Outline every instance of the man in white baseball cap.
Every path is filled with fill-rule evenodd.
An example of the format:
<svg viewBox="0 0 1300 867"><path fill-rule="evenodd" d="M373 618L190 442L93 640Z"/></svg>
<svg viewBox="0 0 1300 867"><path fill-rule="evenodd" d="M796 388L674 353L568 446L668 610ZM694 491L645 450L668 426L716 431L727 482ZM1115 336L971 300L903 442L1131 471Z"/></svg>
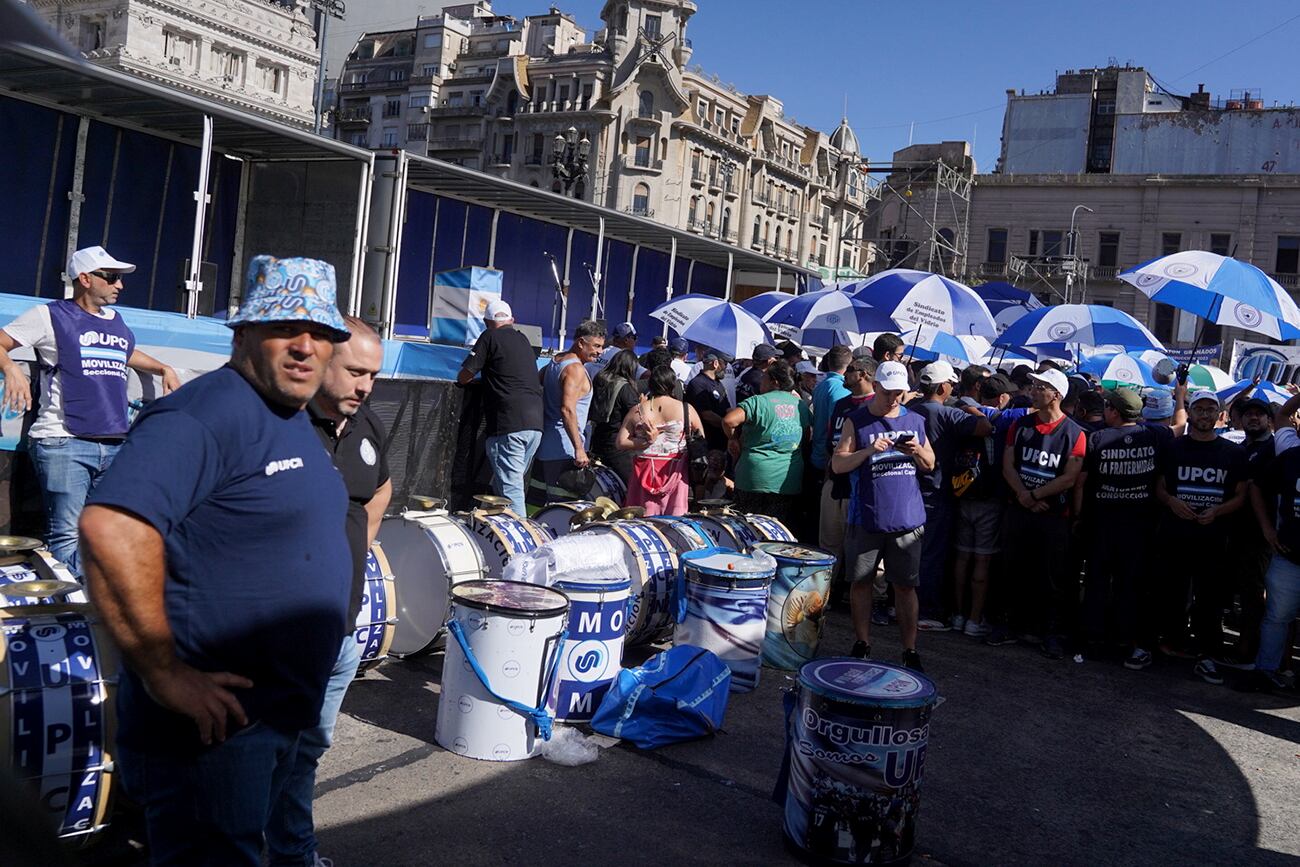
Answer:
<svg viewBox="0 0 1300 867"><path fill-rule="evenodd" d="M0 371L4 377L4 408L23 413L32 407L31 383L8 353L19 346L32 346L43 371L37 417L29 431L32 442L30 452L42 489L47 518L46 541L52 555L79 575L77 523L88 494L110 464L128 430L127 395L128 368L161 377L164 395L181 385L174 370L136 348L134 335L112 308L123 287L122 275L135 271L135 265L117 260L100 245L74 251L67 263L67 275L72 284L73 297L29 308L0 330Z"/></svg>
<svg viewBox="0 0 1300 867"><path fill-rule="evenodd" d="M1080 472L1086 452L1086 433L1061 410L1061 402L1068 391L1068 378L1060 370L1050 369L1028 374L1033 411L1015 422L1009 432L1003 459L1003 474L1015 499L1006 516L1005 536L1008 550L1014 550L1021 565L1009 575L1012 622L1022 635L1042 637L1041 652L1054 661L1063 658L1067 608L1072 586L1077 588L1077 577L1072 584L1069 565L1071 491Z"/></svg>

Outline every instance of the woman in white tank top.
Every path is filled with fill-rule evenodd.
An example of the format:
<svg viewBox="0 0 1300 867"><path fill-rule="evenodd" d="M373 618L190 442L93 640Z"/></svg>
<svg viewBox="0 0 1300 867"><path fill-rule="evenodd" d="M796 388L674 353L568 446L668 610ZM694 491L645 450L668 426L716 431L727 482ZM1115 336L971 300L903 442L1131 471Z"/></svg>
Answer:
<svg viewBox="0 0 1300 867"><path fill-rule="evenodd" d="M617 439L618 448L634 452L633 469L626 502L627 506L644 506L647 515L685 515L689 509L689 491L684 424L688 424L697 435L704 436L697 412L673 395L678 381L670 365L660 365L650 372L649 394L627 413Z"/></svg>

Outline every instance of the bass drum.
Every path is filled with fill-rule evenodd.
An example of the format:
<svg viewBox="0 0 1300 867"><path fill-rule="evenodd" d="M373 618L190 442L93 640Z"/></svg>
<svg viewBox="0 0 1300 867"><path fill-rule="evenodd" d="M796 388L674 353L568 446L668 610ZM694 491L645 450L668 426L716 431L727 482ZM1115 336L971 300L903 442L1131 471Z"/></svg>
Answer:
<svg viewBox="0 0 1300 867"><path fill-rule="evenodd" d="M679 561L673 544L659 526L641 519L589 524L582 532L612 534L620 539L631 583L626 630L626 645L631 646L663 640L671 635L677 614L677 582Z"/></svg>
<svg viewBox="0 0 1300 867"><path fill-rule="evenodd" d="M396 657L414 656L432 650L444 627L448 616L450 587L465 581L483 579L486 570L479 545L465 525L442 510L408 511L399 516L386 518L380 528L378 539L394 576L399 595L397 617L389 652Z"/></svg>
<svg viewBox="0 0 1300 867"><path fill-rule="evenodd" d="M591 467L597 480L585 499L594 501L602 497L610 499L620 507L625 503L628 488L616 471L609 467L598 463L593 463Z"/></svg>
<svg viewBox="0 0 1300 867"><path fill-rule="evenodd" d="M660 516L649 517L645 519L655 525L673 545L679 556L689 551L714 547L715 543L702 525L692 518L683 516Z"/></svg>
<svg viewBox="0 0 1300 867"><path fill-rule="evenodd" d="M75 844L86 844L108 824L114 762L109 754L115 735L115 695L119 664L117 652L99 626L90 605L53 604L0 610L0 760L20 783L29 787L62 838Z"/></svg>
<svg viewBox="0 0 1300 867"><path fill-rule="evenodd" d="M360 650L360 662L358 673L363 673L377 666L387 658L394 639L396 603L395 580L381 545L377 540L368 553L365 568L362 603L358 616L354 635Z"/></svg>
<svg viewBox="0 0 1300 867"><path fill-rule="evenodd" d="M5 565L0 565L0 607L76 603L85 604L89 602L85 589L65 566L44 551L32 551L24 555L18 555L11 559L5 558Z"/></svg>
<svg viewBox="0 0 1300 867"><path fill-rule="evenodd" d="M578 513L585 509L594 507L596 505L593 501L580 500L569 502L552 503L542 508L531 518L546 527L554 538L559 538L572 532L571 519Z"/></svg>
<svg viewBox="0 0 1300 867"><path fill-rule="evenodd" d="M757 514L749 514L742 516L755 535L757 542L773 542L792 543L797 542L795 535L780 521L773 517Z"/></svg>
<svg viewBox="0 0 1300 867"><path fill-rule="evenodd" d="M738 514L727 512L711 512L687 516L703 527L716 547L732 550L743 553L748 553L758 538L750 524Z"/></svg>
<svg viewBox="0 0 1300 867"><path fill-rule="evenodd" d="M486 569L485 578L492 580L501 580L506 566L516 557L527 554L552 541L552 537L544 525L530 518L522 518L507 510L497 511L475 510L461 517L479 546Z"/></svg>

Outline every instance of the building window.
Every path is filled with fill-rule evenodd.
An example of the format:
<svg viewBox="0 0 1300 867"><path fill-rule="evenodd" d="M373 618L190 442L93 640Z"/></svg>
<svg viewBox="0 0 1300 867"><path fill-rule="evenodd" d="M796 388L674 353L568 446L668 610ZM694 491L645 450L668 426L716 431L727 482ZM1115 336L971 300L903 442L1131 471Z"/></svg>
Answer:
<svg viewBox="0 0 1300 867"><path fill-rule="evenodd" d="M715 210L715 204L711 201L706 204L706 227L711 230L714 224Z"/></svg>
<svg viewBox="0 0 1300 867"><path fill-rule="evenodd" d="M1029 231L1029 244L1027 252L1029 256L1057 257L1061 255L1062 249L1063 232L1059 230L1036 230Z"/></svg>
<svg viewBox="0 0 1300 867"><path fill-rule="evenodd" d="M374 43L371 39L358 44L357 48L353 56L355 59L362 60L372 59L374 56Z"/></svg>
<svg viewBox="0 0 1300 867"><path fill-rule="evenodd" d="M409 101L410 107L415 108L427 106L430 104L430 94L418 94L410 96Z"/></svg>
<svg viewBox="0 0 1300 867"><path fill-rule="evenodd" d="M191 36L171 31L164 31L164 55L172 65L194 68L196 55L196 40Z"/></svg>
<svg viewBox="0 0 1300 867"><path fill-rule="evenodd" d="M559 110L564 110L567 106L569 98L569 87L566 85L560 85L557 90L557 94L556 98Z"/></svg>
<svg viewBox="0 0 1300 867"><path fill-rule="evenodd" d="M640 137L636 140L635 159L635 165L639 167L649 168L651 161L651 139L647 137Z"/></svg>
<svg viewBox="0 0 1300 867"><path fill-rule="evenodd" d="M1161 235L1161 256L1167 256L1179 252L1182 248L1182 236L1180 232L1163 232Z"/></svg>
<svg viewBox="0 0 1300 867"><path fill-rule="evenodd" d="M1096 264L1100 267L1109 268L1118 267L1120 234L1116 232L1101 232L1098 236L1098 259Z"/></svg>
<svg viewBox="0 0 1300 867"><path fill-rule="evenodd" d="M643 183L638 183L634 189L632 207L632 213L639 216L648 217L653 215L650 209L650 190L647 184Z"/></svg>
<svg viewBox="0 0 1300 867"><path fill-rule="evenodd" d="M1209 248L1210 252L1223 256L1231 256L1232 236L1230 233L1211 233L1209 237Z"/></svg>
<svg viewBox="0 0 1300 867"><path fill-rule="evenodd" d="M697 223L700 198L699 196L693 196L690 201L690 208L688 216L689 225L693 227Z"/></svg>
<svg viewBox="0 0 1300 867"><path fill-rule="evenodd" d="M1276 257L1274 273L1289 275L1300 273L1300 236L1278 236Z"/></svg>
<svg viewBox="0 0 1300 867"><path fill-rule="evenodd" d="M463 92L455 92L448 95L447 105L450 107L461 107L464 103L464 96Z"/></svg>
<svg viewBox="0 0 1300 867"><path fill-rule="evenodd" d="M401 114L402 108L400 99L388 99L385 103L383 113L383 117L387 118L396 117Z"/></svg>
<svg viewBox="0 0 1300 867"><path fill-rule="evenodd" d="M753 228L752 242L752 246L756 248L760 245L761 240L762 224L761 218L756 217Z"/></svg>
<svg viewBox="0 0 1300 867"><path fill-rule="evenodd" d="M382 147L398 147L398 132L396 128L390 128L383 129L382 136Z"/></svg>
<svg viewBox="0 0 1300 867"><path fill-rule="evenodd" d="M424 64L422 67L422 75L426 77L437 77L440 72L440 64Z"/></svg>
<svg viewBox="0 0 1300 867"><path fill-rule="evenodd" d="M266 91L284 97L287 80L287 69L283 67L259 62L258 67L258 75L261 88Z"/></svg>
<svg viewBox="0 0 1300 867"><path fill-rule="evenodd" d="M1153 332L1160 341L1167 344L1173 341L1175 320L1175 308L1165 304L1156 304L1156 314Z"/></svg>
<svg viewBox="0 0 1300 867"><path fill-rule="evenodd" d="M211 53L211 60L210 65L212 72L226 82L238 82L242 80L244 68L244 57L241 53L225 48L214 46Z"/></svg>
<svg viewBox="0 0 1300 867"><path fill-rule="evenodd" d="M988 232L986 256L985 262L996 264L1005 264L1007 260L1007 250L1008 230L1004 228L989 228Z"/></svg>
<svg viewBox="0 0 1300 867"><path fill-rule="evenodd" d="M582 84L581 110L586 111L590 108L590 104L594 94L594 85L590 83Z"/></svg>
<svg viewBox="0 0 1300 867"><path fill-rule="evenodd" d="M648 90L642 90L639 95L638 116L644 118L653 118L655 114L655 102L653 93Z"/></svg>
<svg viewBox="0 0 1300 867"><path fill-rule="evenodd" d="M660 15L646 15L644 19L644 30L646 35L649 39L656 40L661 37L662 19Z"/></svg>
<svg viewBox="0 0 1300 867"><path fill-rule="evenodd" d="M511 134L504 137L502 141L502 148L499 162L503 164L508 164L512 162L515 142L515 135Z"/></svg>
<svg viewBox="0 0 1300 867"><path fill-rule="evenodd" d="M388 72L388 80L391 82L398 82L405 81L408 76L408 70L404 67L396 67L390 69Z"/></svg>
<svg viewBox="0 0 1300 867"><path fill-rule="evenodd" d="M90 52L104 47L105 29L105 23L103 19L97 17L83 16L81 20L80 49L84 52Z"/></svg>
<svg viewBox="0 0 1300 867"><path fill-rule="evenodd" d="M545 141L545 135L541 133L534 133L532 137L531 152L531 161L537 164L541 163L544 155Z"/></svg>
<svg viewBox="0 0 1300 867"><path fill-rule="evenodd" d="M719 109L715 109L714 116L714 122L720 131L724 129L725 121L725 114L723 110Z"/></svg>
<svg viewBox="0 0 1300 867"><path fill-rule="evenodd" d="M722 219L720 229L721 234L725 237L730 232L731 211L731 207L724 207L722 214Z"/></svg>
<svg viewBox="0 0 1300 867"><path fill-rule="evenodd" d="M470 92L470 104L474 106L481 106L483 102L484 91L478 90Z"/></svg>
<svg viewBox="0 0 1300 867"><path fill-rule="evenodd" d="M424 48L436 48L441 47L442 41L441 34L435 34L426 34L424 38Z"/></svg>
<svg viewBox="0 0 1300 867"><path fill-rule="evenodd" d="M405 38L395 43L393 53L393 57L405 57L411 55L413 47L411 42Z"/></svg>

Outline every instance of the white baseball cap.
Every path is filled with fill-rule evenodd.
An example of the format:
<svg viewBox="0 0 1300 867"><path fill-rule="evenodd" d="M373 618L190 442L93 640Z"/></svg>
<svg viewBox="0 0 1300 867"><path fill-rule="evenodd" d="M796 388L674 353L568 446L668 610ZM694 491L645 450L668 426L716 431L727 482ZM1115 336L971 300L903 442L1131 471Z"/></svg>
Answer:
<svg viewBox="0 0 1300 867"><path fill-rule="evenodd" d="M1193 394L1188 404L1189 407L1202 400L1209 400L1214 402L1216 406L1221 407L1222 404L1218 396L1215 392L1208 390L1200 390Z"/></svg>
<svg viewBox="0 0 1300 867"><path fill-rule="evenodd" d="M1062 399L1068 394L1069 388L1069 383L1065 374L1061 371L1050 368L1040 373L1028 373L1029 378L1046 384L1055 390Z"/></svg>
<svg viewBox="0 0 1300 867"><path fill-rule="evenodd" d="M899 362L890 361L879 364L872 380L884 389L890 391L907 391L910 387L907 371L904 365Z"/></svg>
<svg viewBox="0 0 1300 867"><path fill-rule="evenodd" d="M488 303L485 315L485 319L500 322L508 321L513 319L513 313L509 304L503 300L499 299L494 299Z"/></svg>
<svg viewBox="0 0 1300 867"><path fill-rule="evenodd" d="M75 281L80 274L93 272L97 270L106 270L124 273L132 273L137 267L133 264L120 261L111 256L102 246L93 246L75 251L68 260L66 274L70 281Z"/></svg>
<svg viewBox="0 0 1300 867"><path fill-rule="evenodd" d="M919 378L920 383L927 385L938 385L944 383L956 383L960 381L958 375L952 365L946 361L938 360L926 366L921 372Z"/></svg>

